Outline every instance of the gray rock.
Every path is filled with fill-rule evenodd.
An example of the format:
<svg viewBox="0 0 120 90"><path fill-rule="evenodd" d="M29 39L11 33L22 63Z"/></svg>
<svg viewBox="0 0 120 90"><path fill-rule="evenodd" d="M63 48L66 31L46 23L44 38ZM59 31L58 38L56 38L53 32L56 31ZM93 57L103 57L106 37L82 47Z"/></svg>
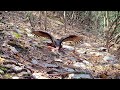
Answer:
<svg viewBox="0 0 120 90"><path fill-rule="evenodd" d="M47 67L54 67L54 68L59 66L53 64L49 64L45 63L44 66Z"/></svg>
<svg viewBox="0 0 120 90"><path fill-rule="evenodd" d="M34 59L31 61L33 64L38 64L38 61Z"/></svg>
<svg viewBox="0 0 120 90"><path fill-rule="evenodd" d="M68 78L71 79L92 79L90 75L88 74L69 74Z"/></svg>
<svg viewBox="0 0 120 90"><path fill-rule="evenodd" d="M12 79L21 79L17 76L13 76Z"/></svg>
<svg viewBox="0 0 120 90"><path fill-rule="evenodd" d="M38 65L43 67L54 68L59 67L57 65L53 64L43 63L39 63Z"/></svg>
<svg viewBox="0 0 120 90"><path fill-rule="evenodd" d="M69 60L73 61L77 61L78 60L74 57L68 57Z"/></svg>
<svg viewBox="0 0 120 90"><path fill-rule="evenodd" d="M83 54L86 53L87 50L83 49L79 49L75 51L79 53L79 54Z"/></svg>
<svg viewBox="0 0 120 90"><path fill-rule="evenodd" d="M116 59L114 55L107 55L102 59L106 62L110 62L111 63L116 62Z"/></svg>
<svg viewBox="0 0 120 90"><path fill-rule="evenodd" d="M88 66L93 66L92 63L89 62L85 60L83 60L83 63L87 65Z"/></svg>
<svg viewBox="0 0 120 90"><path fill-rule="evenodd" d="M0 74L4 74L4 71L0 69Z"/></svg>
<svg viewBox="0 0 120 90"><path fill-rule="evenodd" d="M64 67L65 70L69 72L74 72L74 69L70 68Z"/></svg>
<svg viewBox="0 0 120 90"><path fill-rule="evenodd" d="M77 62L73 64L73 66L78 67L85 69L87 68L85 64L83 63Z"/></svg>
<svg viewBox="0 0 120 90"><path fill-rule="evenodd" d="M16 71L22 70L22 67L16 66L12 68Z"/></svg>
<svg viewBox="0 0 120 90"><path fill-rule="evenodd" d="M91 47L91 44L87 43L84 43L83 46Z"/></svg>
<svg viewBox="0 0 120 90"><path fill-rule="evenodd" d="M48 78L47 78L43 76L42 77L42 73L33 73L32 75L34 79L50 79Z"/></svg>
<svg viewBox="0 0 120 90"><path fill-rule="evenodd" d="M10 48L12 52L17 53L18 53L18 52L15 47L9 46L9 48Z"/></svg>
<svg viewBox="0 0 120 90"><path fill-rule="evenodd" d="M99 56L104 56L104 53L100 52L91 52L88 54L92 55Z"/></svg>
<svg viewBox="0 0 120 90"><path fill-rule="evenodd" d="M53 59L58 62L63 62L63 60L58 58Z"/></svg>
<svg viewBox="0 0 120 90"><path fill-rule="evenodd" d="M105 52L107 51L107 48L103 47L99 47L98 50L98 51Z"/></svg>
<svg viewBox="0 0 120 90"><path fill-rule="evenodd" d="M74 47L66 45L62 45L64 46L62 47L72 51L73 49L74 51Z"/></svg>

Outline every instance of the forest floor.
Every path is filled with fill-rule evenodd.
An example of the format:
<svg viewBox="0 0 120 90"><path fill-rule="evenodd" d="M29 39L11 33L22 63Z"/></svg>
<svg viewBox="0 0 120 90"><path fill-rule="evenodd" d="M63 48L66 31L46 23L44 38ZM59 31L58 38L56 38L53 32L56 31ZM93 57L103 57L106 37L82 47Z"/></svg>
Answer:
<svg viewBox="0 0 120 90"><path fill-rule="evenodd" d="M69 44L70 43L63 43L64 53L60 51L58 55L54 52L50 51L47 47L46 42L48 42L48 40L46 39L37 37L32 34L31 33L31 27L29 21L24 12L5 12L0 14L0 78L3 79L119 79L120 73L120 65L116 57L107 52L107 50L104 46L104 42L103 39L97 37L90 33L85 33L87 32L81 33L81 31L80 30L74 27L68 25L66 33L64 33L64 25L62 22L48 18L47 19L47 27L47 31L57 38L64 37L62 36L74 34L81 35L84 37L84 43L80 44L78 44L74 49L74 46ZM40 30L40 28L36 27L37 30ZM42 23L44 23L43 21L42 19Z"/></svg>

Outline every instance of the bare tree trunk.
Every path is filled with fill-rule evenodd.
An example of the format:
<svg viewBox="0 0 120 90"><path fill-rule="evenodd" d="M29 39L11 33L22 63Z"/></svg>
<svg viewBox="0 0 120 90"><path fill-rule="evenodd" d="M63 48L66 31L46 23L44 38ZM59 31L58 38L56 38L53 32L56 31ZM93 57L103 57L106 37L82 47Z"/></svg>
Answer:
<svg viewBox="0 0 120 90"><path fill-rule="evenodd" d="M71 17L72 20L74 17L74 10Z"/></svg>
<svg viewBox="0 0 120 90"><path fill-rule="evenodd" d="M104 29L106 24L105 19L106 19L104 15Z"/></svg>
<svg viewBox="0 0 120 90"><path fill-rule="evenodd" d="M98 23L99 25L98 20L100 13L100 11L98 11L95 22L95 30L99 29L98 28ZM99 30L99 32L100 32L100 31Z"/></svg>
<svg viewBox="0 0 120 90"><path fill-rule="evenodd" d="M40 29L42 29L41 24L41 11L39 11L39 25Z"/></svg>
<svg viewBox="0 0 120 90"><path fill-rule="evenodd" d="M72 27L73 29L74 24L73 26L74 22L74 10L71 17L72 25L71 23Z"/></svg>
<svg viewBox="0 0 120 90"><path fill-rule="evenodd" d="M106 25L108 28L109 24L108 13L108 11L106 11Z"/></svg>
<svg viewBox="0 0 120 90"><path fill-rule="evenodd" d="M104 22L104 29L106 29L105 33L106 41L107 39L105 47L106 46L108 49L108 53L109 51L109 44L108 46L109 42L109 31L108 18L108 11L105 11Z"/></svg>
<svg viewBox="0 0 120 90"><path fill-rule="evenodd" d="M44 23L45 30L47 30L47 11L44 11L45 20Z"/></svg>
<svg viewBox="0 0 120 90"><path fill-rule="evenodd" d="M106 39L107 41L106 41L106 46L108 48L108 53L111 46L113 46L109 44L114 40L115 37L114 35L115 35L116 30L119 24L118 22L119 22L120 16L118 15L117 16L116 19L111 23L111 25L109 25L109 23L106 25L108 29L107 33L106 33L107 38ZM108 19L108 13L106 12L106 19ZM118 13L119 14L119 13ZM107 20L108 21L108 20ZM108 27L109 27L109 28ZM114 41L115 42L115 41Z"/></svg>
<svg viewBox="0 0 120 90"><path fill-rule="evenodd" d="M64 10L64 20L65 32L66 34L66 12Z"/></svg>
<svg viewBox="0 0 120 90"><path fill-rule="evenodd" d="M35 19L32 13L32 11L29 12L29 17L28 17L31 27L32 31L36 30L34 29L35 27Z"/></svg>

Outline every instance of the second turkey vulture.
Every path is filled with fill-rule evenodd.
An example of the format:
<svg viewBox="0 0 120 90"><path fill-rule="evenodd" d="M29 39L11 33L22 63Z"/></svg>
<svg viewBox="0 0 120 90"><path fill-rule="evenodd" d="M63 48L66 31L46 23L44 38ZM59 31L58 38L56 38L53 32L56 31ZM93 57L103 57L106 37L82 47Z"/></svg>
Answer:
<svg viewBox="0 0 120 90"><path fill-rule="evenodd" d="M75 43L77 43L83 41L83 37L78 36L74 35L70 35L62 38L61 39L57 39L55 38L50 34L46 32L40 31L32 31L32 33L38 36L47 38L51 40L53 42L50 44L53 48L54 47L59 49L62 48L62 44L61 46L62 42L71 41Z"/></svg>

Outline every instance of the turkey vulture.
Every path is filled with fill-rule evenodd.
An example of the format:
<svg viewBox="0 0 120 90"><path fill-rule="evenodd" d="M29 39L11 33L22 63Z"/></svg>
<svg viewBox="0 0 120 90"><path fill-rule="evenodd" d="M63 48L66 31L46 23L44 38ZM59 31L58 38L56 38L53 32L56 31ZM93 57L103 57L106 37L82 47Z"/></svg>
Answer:
<svg viewBox="0 0 120 90"><path fill-rule="evenodd" d="M61 47L62 49L62 44L61 46L62 42L71 41L75 43L77 43L83 41L83 37L78 36L74 35L70 35L62 38L61 39L57 39L55 38L50 34L46 32L40 31L33 31L31 32L37 36L44 37L49 39L53 42L49 44L51 46L59 49L59 51Z"/></svg>

